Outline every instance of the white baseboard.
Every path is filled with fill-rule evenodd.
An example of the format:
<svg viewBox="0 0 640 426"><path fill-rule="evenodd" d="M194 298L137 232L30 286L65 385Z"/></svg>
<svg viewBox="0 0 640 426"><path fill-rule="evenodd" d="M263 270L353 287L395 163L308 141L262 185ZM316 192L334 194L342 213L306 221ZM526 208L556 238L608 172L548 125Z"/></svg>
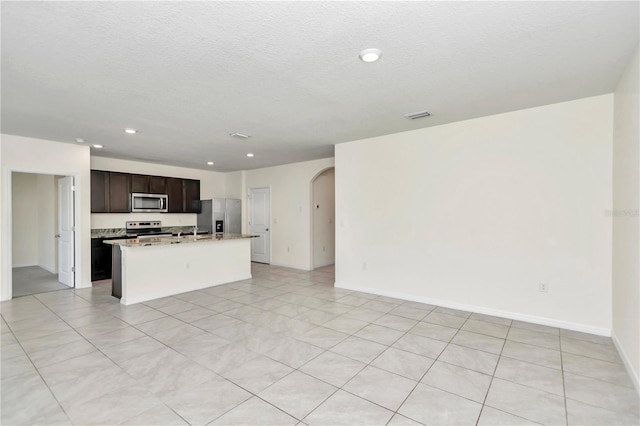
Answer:
<svg viewBox="0 0 640 426"><path fill-rule="evenodd" d="M273 266L275 266L282 267L299 270L305 271L309 271L311 270L308 266L304 267L302 267L299 265L293 265L278 263L273 262L269 264Z"/></svg>
<svg viewBox="0 0 640 426"><path fill-rule="evenodd" d="M334 287L343 289L362 292L433 305L499 317L554 327L604 336L611 337L611 329L602 327L598 327L537 316L501 310L474 305L465 304L446 300L427 298L405 293L389 291L366 287L346 285L342 283L335 282Z"/></svg>
<svg viewBox="0 0 640 426"><path fill-rule="evenodd" d="M57 274L58 272L56 268L50 268L44 265L38 265L38 266L47 271L53 274Z"/></svg>
<svg viewBox="0 0 640 426"><path fill-rule="evenodd" d="M638 372L635 371L634 368L615 333L615 331L612 331L611 337L618 352L632 381L638 394L640 395L640 381Z"/></svg>
<svg viewBox="0 0 640 426"><path fill-rule="evenodd" d="M12 267L13 268L27 267L34 266L40 266L34 263L29 263L27 264L13 264Z"/></svg>

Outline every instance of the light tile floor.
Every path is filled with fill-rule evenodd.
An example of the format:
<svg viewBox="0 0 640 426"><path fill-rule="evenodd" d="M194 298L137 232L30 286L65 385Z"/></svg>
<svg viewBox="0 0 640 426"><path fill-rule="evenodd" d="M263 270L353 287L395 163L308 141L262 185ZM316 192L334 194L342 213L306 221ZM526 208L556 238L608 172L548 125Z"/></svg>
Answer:
<svg viewBox="0 0 640 426"><path fill-rule="evenodd" d="M25 267L12 268L12 291L13 297L17 297L22 296L53 291L70 289L69 287L57 281L59 276L50 272L38 266L27 266Z"/></svg>
<svg viewBox="0 0 640 426"><path fill-rule="evenodd" d="M310 272L253 264L253 279L126 307L110 296L110 283L101 283L90 289L67 290L18 298L1 304L1 421L3 425L26 424L227 425L231 424L310 425L405 425L416 424L495 425L545 424L552 425L639 425L639 398L609 338L333 288L334 274L332 266Z"/></svg>

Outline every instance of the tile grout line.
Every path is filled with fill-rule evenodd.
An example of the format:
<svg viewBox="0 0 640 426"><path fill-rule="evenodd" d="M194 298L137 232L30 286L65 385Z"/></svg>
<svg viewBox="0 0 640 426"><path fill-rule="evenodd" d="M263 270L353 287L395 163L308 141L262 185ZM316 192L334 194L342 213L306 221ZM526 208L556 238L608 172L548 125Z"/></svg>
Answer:
<svg viewBox="0 0 640 426"><path fill-rule="evenodd" d="M312 358L308 360L303 364L294 369L286 375L272 383L269 387L277 383L284 378L296 371L306 375L308 374L300 370L303 366L311 362L317 358L328 352L335 353L331 349L346 339L350 337L354 337L362 339L380 344L380 342L366 338L355 335L359 332L363 329L373 324L382 327L397 331L403 331L401 330L396 330L390 327L383 325L376 324L373 322L378 320L377 319L372 321L362 321L368 323L352 333L346 333L347 337L341 341L328 348L316 346L317 345L309 343L297 339L306 333L310 331L319 327L323 327L325 323L332 321L333 319L325 321L325 322L321 324L317 324L314 322L309 322L299 318L303 313L296 315L292 317L275 312L268 309L264 309L254 305L258 302L249 301L237 302L236 300L227 298L222 296L215 296L220 297L226 300L238 303L246 307L250 307L262 310L266 313L272 313L276 315L281 315L287 319L282 321L293 320L306 322L312 327L304 333L295 332L291 333L291 329L283 329L284 331L272 331L276 334L308 344L309 344L322 350L322 351ZM288 283L286 283L278 287L286 287L287 292L273 296L267 297L262 300L276 300L284 302L282 303L294 304L297 302L285 301L277 298L288 294L303 297L310 297L327 302L323 306L328 304L335 303L341 303L339 300L351 294L358 293L356 292L350 292L343 294L340 296L326 299L317 297L313 294L318 294L321 288L326 287L321 283L314 283L303 287L299 290L310 290L315 287L318 288L318 292L306 291L296 291L291 288L295 288L296 282L295 280ZM417 334L411 333L409 332L413 327L411 329L404 331L399 337L389 344L383 343L385 347L381 353L377 355L371 360L367 363L350 378L346 383L341 386L335 386L336 390L332 393L309 412L305 417L309 415L315 411L340 390L355 396L371 403L375 405L390 410L374 402L345 390L344 386L352 380L366 368L370 366L377 368L381 368L372 365L372 363L388 350L390 348L406 335L411 334L422 337L425 337ZM440 357L445 350L452 344L452 341L455 337L462 329L469 320L469 319L473 319L471 314L465 317L465 321L456 329L456 332L446 344L442 351L438 355L429 368L423 373L421 377L417 382L413 389L409 392L403 401L398 408L398 410L392 411L393 413L389 421L392 419L395 414L401 415L398 412L398 411L406 401L409 396L413 393L418 384L422 383L422 381L437 361L442 362L446 361L439 361ZM480 418L493 383L495 376L499 363L502 358L511 358L503 354L505 346L508 339L509 330L513 328L525 330L531 332L537 333L552 334L530 329L517 327L510 324L507 333L502 344L501 350L498 356L498 360L491 376L491 381L488 388L484 398L480 412L477 419L476 424ZM136 327L136 325L128 323L128 322L117 316L108 311L102 311L114 318L125 323L135 329L141 332L145 336L150 337L154 340L160 342L163 346L171 349L175 352L185 357L185 355L173 348L173 344L171 345L159 341L152 336L142 331ZM416 321L416 325L422 322L427 322L423 321L426 317L435 311L438 307L434 307L431 311L420 319L416 320L415 318L408 318L391 312L394 310L404 305L408 301L403 301L394 307L390 310L383 313L378 319L384 316L389 315L396 315L400 317ZM174 316L176 313L170 315L163 312L158 309L145 305L150 309L161 312L168 317L170 317L180 321L185 324L201 330L205 333L215 336L217 336L214 332L204 329L194 325L192 321L183 320ZM562 345L560 345L561 366L563 381L563 389L565 409L565 420L568 421L568 412L566 407L567 405L566 389L564 381L564 375L565 375L563 354ZM241 322L246 325L260 326L246 320L249 318L243 315L241 317L237 317L229 316L229 317ZM190 309L202 308L209 309L205 306L198 305L188 300L184 300L179 298L175 298L181 301L189 304L194 307ZM357 306L346 305L351 307L351 309L342 313L337 315L334 319L341 317L356 309L360 308L362 306ZM44 302L37 298L36 298L40 304L42 304L57 317L62 318L48 305ZM255 293L253 292L247 292L243 289L230 289L233 290L237 290L245 293L244 295L236 296L235 299L242 298ZM248 393L255 396L259 399L266 402L270 405L283 412L290 415L280 408L259 397L258 395L251 392ZM265 355L261 352L255 352L261 356L265 356L265 357L281 364L286 365L290 368L290 366L281 362L280 360L274 359L267 355ZM568 336L571 338L582 342L586 342L594 344L599 344L601 343L592 342L587 339L581 339L575 336ZM237 385L236 383L219 374L212 370L210 370L223 379L243 389L242 386ZM217 315L224 315L224 313L234 309L233 308L222 312L219 312L211 310L213 313L205 318ZM90 341L89 342L92 346L96 347L97 351L103 353L106 357L117 365L119 365L105 354ZM599 380L603 382L618 386L622 386L617 384L601 380L597 378L593 378L588 376L583 376L595 380ZM84 298L79 295L76 295L86 301L91 305L99 309L97 304L93 304L91 301ZM477 334L482 336L495 337L489 334L479 333L473 331L469 331L472 333ZM232 410L246 402L246 399L228 410L225 413ZM516 382L511 382L522 386L540 391L538 388L520 384ZM532 346L541 348L549 350L554 350L544 346L532 345ZM275 277L277 278L265 279L265 280L274 282L279 278ZM320 381L327 383L322 380L317 378L313 375L309 374L309 376ZM585 357L605 362L609 362L610 361L602 360L597 358ZM525 345L531 345L531 343L513 341ZM451 392L443 391L459 397L465 398L461 396ZM560 339L560 343L562 343L562 335L558 333L558 339ZM266 289L261 291L267 291L275 288L266 287ZM390 371L389 373L398 375L400 377L406 377ZM381 297L379 296L378 296L368 301L373 301ZM98 335L106 334L113 331L107 331ZM122 343L118 343L111 345L108 347L115 346ZM340 331L326 327L330 330L340 332ZM81 336L85 341L89 340L82 335ZM405 351L416 355L420 355L410 351ZM26 355L27 354L22 345L20 345ZM192 360L191 356L186 356L187 359ZM543 365L539 365L542 367L549 368L549 367ZM20 344L20 342L16 337L16 342ZM64 320L62 320L65 324L70 325ZM36 366L36 370L39 374L39 370ZM321 311L327 313L331 313L328 311ZM70 327L75 331L76 330L74 327ZM10 327L9 330L13 333L12 329ZM527 361L517 360L523 362L529 362ZM314 310L318 308L316 308L309 308ZM398 350L402 350L403 349L394 348ZM48 386L45 380L45 384L48 388ZM443 315L448 313L442 312ZM486 321L487 323L491 323L490 321ZM8 328L10 323L7 323ZM135 339L130 340L135 342ZM480 349L470 348L476 350ZM538 364L532 363L536 366ZM297 419L294 415L292 417ZM257 278L254 274L254 278ZM288 275L282 275L286 277ZM108 304L102 304L103 306ZM241 307L236 309L242 309ZM146 322L155 321L153 320L149 321ZM440 325L439 323L434 325ZM266 329L270 329L267 326ZM466 368L465 366L460 368ZM363 304L370 303L366 302ZM583 355L577 355L580 356L585 356ZM329 383L327 384L334 386ZM462 346L468 348L470 347ZM485 352L487 351L479 350ZM481 319L478 321L482 321ZM124 343L129 341L125 341ZM146 387L142 386L146 389Z"/></svg>
<svg viewBox="0 0 640 426"><path fill-rule="evenodd" d="M69 324L61 317L53 311L52 312L68 325L86 341L96 348L96 351L99 352L108 359L115 365L119 367L122 372L127 375L145 390L158 399L159 402L177 415L182 419L188 424L190 424L183 417L178 414L180 413L175 412L172 407L167 406L164 402L152 392L148 390L146 386L139 382L136 378L132 376L119 364L105 353L97 346L91 341L83 335L79 333L75 328ZM117 317L110 313L103 310L102 311L115 318L126 323L126 321L123 321L121 318ZM144 411L124 420L127 421L147 411L147 410ZM97 336L104 334L110 333L118 330L109 331L104 333L101 333ZM106 394L103 394L93 399L101 398ZM116 344L107 346L107 347L119 345L120 343ZM148 336L147 334L143 332L147 337L153 338L152 336ZM133 326L131 324L127 323L129 326ZM115 390L122 389L123 388L119 388ZM92 306L96 306L93 303ZM67 360L60 362L66 362ZM122 343L127 343L127 341ZM164 344L161 341L160 343ZM138 331L142 331L138 329ZM87 302L90 303L92 302ZM132 339L135 340L137 339Z"/></svg>
<svg viewBox="0 0 640 426"><path fill-rule="evenodd" d="M485 407L487 399L492 387L496 372L500 363L502 357L502 353L506 344L508 335L512 327L512 322L508 328L499 355L498 353L498 358L492 374L491 373L491 378L484 397L478 417L475 424L477 426L479 422Z"/></svg>
<svg viewBox="0 0 640 426"><path fill-rule="evenodd" d="M563 394L563 405L565 413L565 424L569 426L569 421L567 401L566 388L565 372L564 365L564 361L562 347L562 340L559 334L558 340L560 351L560 361L562 378Z"/></svg>
<svg viewBox="0 0 640 426"><path fill-rule="evenodd" d="M15 338L17 343L19 344L25 355L29 360L33 367L51 395L67 418L70 422L72 420L64 407L63 407L58 398L53 391L49 385L49 384L42 375L39 368L36 366L28 352L24 348L21 342L17 338L11 329L11 327L8 322L6 324L10 329ZM54 311L49 308L46 304L36 297L32 297L36 300L57 317L61 319ZM63 320L65 323L75 331L72 327ZM54 347L59 347L63 345L61 345ZM84 336L81 337L84 339Z"/></svg>

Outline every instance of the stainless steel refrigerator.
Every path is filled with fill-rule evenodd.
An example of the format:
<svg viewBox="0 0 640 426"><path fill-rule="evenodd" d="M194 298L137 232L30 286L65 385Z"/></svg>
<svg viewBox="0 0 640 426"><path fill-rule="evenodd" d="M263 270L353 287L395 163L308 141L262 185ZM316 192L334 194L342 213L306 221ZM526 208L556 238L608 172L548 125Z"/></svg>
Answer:
<svg viewBox="0 0 640 426"><path fill-rule="evenodd" d="M205 229L211 234L241 234L241 199L235 199L215 198L208 200L201 200L201 211L197 216L197 225L199 229Z"/></svg>

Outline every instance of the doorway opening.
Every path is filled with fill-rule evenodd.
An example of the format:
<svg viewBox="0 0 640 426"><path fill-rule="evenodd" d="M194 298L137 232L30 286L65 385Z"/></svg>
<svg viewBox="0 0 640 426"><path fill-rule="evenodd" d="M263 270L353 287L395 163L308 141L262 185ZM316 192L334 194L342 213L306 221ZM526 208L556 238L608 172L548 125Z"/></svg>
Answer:
<svg viewBox="0 0 640 426"><path fill-rule="evenodd" d="M74 287L74 212L73 177L47 174L12 172L11 179L11 193L12 219L11 223L12 297L22 296L66 289Z"/></svg>
<svg viewBox="0 0 640 426"><path fill-rule="evenodd" d="M332 167L324 170L313 178L311 184L311 197L312 203L311 210L312 214L311 235L311 253L312 269L326 268L329 269L333 268L335 263L335 168Z"/></svg>

